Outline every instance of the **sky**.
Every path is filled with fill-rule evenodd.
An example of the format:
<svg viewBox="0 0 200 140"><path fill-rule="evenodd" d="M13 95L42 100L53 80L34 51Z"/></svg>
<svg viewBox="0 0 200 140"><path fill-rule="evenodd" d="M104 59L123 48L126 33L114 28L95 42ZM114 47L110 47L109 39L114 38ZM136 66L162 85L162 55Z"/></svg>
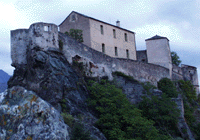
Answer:
<svg viewBox="0 0 200 140"><path fill-rule="evenodd" d="M200 48L199 44L200 38L200 0L0 0L0 14L1 12L0 21L0 69L4 70L10 75L12 75L14 69L11 65L10 48L10 31L21 28L28 28L32 23L41 22L53 23L59 25L73 10L83 14L115 25L118 19L121 27L132 31L136 33L136 46L137 50L142 50L146 49L145 40L146 39L156 35L167 37L170 41L170 45L171 51L176 51L182 62L182 64L192 65L198 68L199 82L200 80Z"/></svg>

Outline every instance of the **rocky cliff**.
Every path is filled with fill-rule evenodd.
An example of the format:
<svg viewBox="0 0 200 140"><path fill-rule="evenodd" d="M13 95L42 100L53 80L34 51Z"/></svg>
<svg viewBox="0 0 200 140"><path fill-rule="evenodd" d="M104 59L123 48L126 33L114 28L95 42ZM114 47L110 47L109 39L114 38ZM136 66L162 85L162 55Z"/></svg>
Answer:
<svg viewBox="0 0 200 140"><path fill-rule="evenodd" d="M102 133L94 126L96 119L87 107L86 101L88 93L81 76L76 73L63 55L58 49L50 48L45 51L37 47L35 47L27 52L27 65L15 65L15 70L13 75L8 82L8 90L2 95L0 106L0 117L1 124L0 128L1 138L21 139L28 138L37 139L69 139L73 130L65 124L60 114L62 112L74 118L69 123L73 125L76 123L83 125L83 131L90 131L90 137L101 140L106 139Z"/></svg>

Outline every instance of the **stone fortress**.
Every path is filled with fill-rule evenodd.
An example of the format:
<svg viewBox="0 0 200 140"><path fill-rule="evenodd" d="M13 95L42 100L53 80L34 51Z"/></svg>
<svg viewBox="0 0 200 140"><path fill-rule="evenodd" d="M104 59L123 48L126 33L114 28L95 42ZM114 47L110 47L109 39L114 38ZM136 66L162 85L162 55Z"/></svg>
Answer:
<svg viewBox="0 0 200 140"><path fill-rule="evenodd" d="M104 22L81 14L73 11L60 25L60 33L58 30L58 26L54 24L38 22L33 24L27 29L19 29L11 31L11 52L12 66L16 67L18 66L27 64L26 59L27 51L29 51L36 46L38 46L44 50L51 48L60 49L70 63L74 61L82 62L85 67L86 75L94 77L102 77L107 76L111 80L113 79L112 72L119 71L131 76L141 82L149 82L156 86L159 80L165 77L175 80L190 80L196 89L197 93L199 93L199 88L197 72L197 68L192 66L182 64L181 67L176 66L172 64L170 47L169 46L169 41L166 37L156 36L145 40L147 50L140 51L136 51L135 38L135 33L131 31L121 28L118 20L116 26ZM72 38L64 34L65 31L69 31L70 28L83 30L83 43L78 42ZM59 42L63 43L62 48L59 48Z"/></svg>

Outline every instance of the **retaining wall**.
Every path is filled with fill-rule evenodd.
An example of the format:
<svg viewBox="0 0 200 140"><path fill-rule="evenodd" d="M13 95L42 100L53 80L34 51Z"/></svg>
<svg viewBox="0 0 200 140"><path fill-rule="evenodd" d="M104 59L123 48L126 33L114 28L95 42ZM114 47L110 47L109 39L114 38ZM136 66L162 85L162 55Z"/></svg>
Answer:
<svg viewBox="0 0 200 140"><path fill-rule="evenodd" d="M161 79L165 77L170 78L169 73L169 69L168 69L164 67L153 64L145 63L132 60L129 59L115 58L108 56L102 53L92 49L91 48L86 46L81 43L79 43L75 40L62 33L59 33L59 39L62 40L63 44L64 44L63 48L63 52L66 57L71 64L72 62L72 58L78 55L82 60L91 62L87 64L91 64L94 66L90 66L90 71L92 72L92 76L97 76L101 77L104 76L108 76L110 80L111 78L112 80L112 72L119 71L124 73L127 75L133 76L135 79L141 82L145 82L150 81L153 85L157 86L157 82Z"/></svg>

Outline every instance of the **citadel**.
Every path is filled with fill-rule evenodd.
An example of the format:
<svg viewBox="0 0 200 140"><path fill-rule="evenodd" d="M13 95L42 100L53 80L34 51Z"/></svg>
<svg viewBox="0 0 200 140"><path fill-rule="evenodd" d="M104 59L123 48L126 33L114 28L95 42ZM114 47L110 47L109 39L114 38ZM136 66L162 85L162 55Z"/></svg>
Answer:
<svg viewBox="0 0 200 140"><path fill-rule="evenodd" d="M69 15L59 26L60 31L58 31L58 26L54 24L38 22L33 24L27 29L19 29L11 31L11 52L12 66L16 67L22 65L26 65L27 61L26 56L28 51L37 46L44 50L47 50L51 48L55 48L60 49L70 63L73 63L73 61L82 62L85 67L86 75L94 77L102 77L107 76L111 80L113 79L112 72L119 71L131 76L135 79L141 82L149 82L156 86L158 81L163 78L166 77L172 80L190 80L196 89L197 93L199 93L199 86L198 82L197 69L196 67L183 64L179 67L172 64L170 47L168 38L157 35L146 40L146 50L136 51L135 33L126 29L120 27L120 22L116 21L116 26L82 14L72 11ZM64 33L71 29L79 29L83 31L83 43L78 42ZM59 41L63 43L62 47L59 45Z"/></svg>

